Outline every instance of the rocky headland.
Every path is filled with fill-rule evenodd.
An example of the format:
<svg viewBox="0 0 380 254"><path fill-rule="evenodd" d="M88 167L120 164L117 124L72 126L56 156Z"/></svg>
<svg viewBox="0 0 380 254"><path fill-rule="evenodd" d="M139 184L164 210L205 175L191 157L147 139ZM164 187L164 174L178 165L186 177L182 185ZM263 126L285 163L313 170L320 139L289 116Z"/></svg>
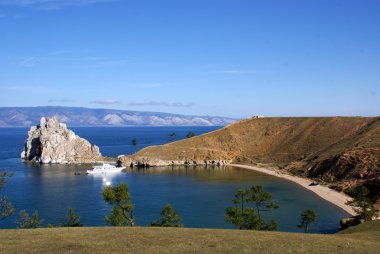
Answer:
<svg viewBox="0 0 380 254"><path fill-rule="evenodd" d="M54 118L49 118L41 117L39 125L31 127L26 140L24 149L21 154L21 158L27 161L37 162L43 164L54 163L54 164L77 163L92 163L96 161L100 161L102 157L98 147L83 139L67 128L66 124L60 122Z"/></svg>

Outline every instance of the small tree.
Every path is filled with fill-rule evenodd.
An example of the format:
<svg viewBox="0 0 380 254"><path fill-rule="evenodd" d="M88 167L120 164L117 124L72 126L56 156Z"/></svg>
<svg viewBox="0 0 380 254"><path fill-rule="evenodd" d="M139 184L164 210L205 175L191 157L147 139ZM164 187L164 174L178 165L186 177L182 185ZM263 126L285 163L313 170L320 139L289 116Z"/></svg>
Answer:
<svg viewBox="0 0 380 254"><path fill-rule="evenodd" d="M254 202L255 203L256 211L259 217L261 217L261 213L267 211L272 211L273 209L277 209L279 206L272 201L272 196L269 192L265 192L262 186L252 186L250 190L250 201Z"/></svg>
<svg viewBox="0 0 380 254"><path fill-rule="evenodd" d="M194 132L191 131L187 133L186 138L190 138L196 136Z"/></svg>
<svg viewBox="0 0 380 254"><path fill-rule="evenodd" d="M13 206L8 200L7 196L3 196L0 200L0 221L1 221L7 218L13 214L15 210ZM4 172L0 172L0 192L4 186L13 175L13 173L8 173L8 171L2 171Z"/></svg>
<svg viewBox="0 0 380 254"><path fill-rule="evenodd" d="M62 227L80 227L84 225L80 223L80 216L74 214L74 210L73 208L69 208L68 211L65 222L63 224L62 222Z"/></svg>
<svg viewBox="0 0 380 254"><path fill-rule="evenodd" d="M229 207L226 209L225 218L226 221L236 226L240 229L248 229L244 226L247 224L247 218L246 214L247 212L246 208L247 204L249 201L249 191L246 189L241 189L236 192L234 201L235 207Z"/></svg>
<svg viewBox="0 0 380 254"><path fill-rule="evenodd" d="M272 220L268 223L266 223L262 216L262 212L269 212L273 210L274 209L278 209L279 207L277 204L272 201L272 197L271 193L267 192L265 192L262 186L252 186L250 189L250 196L249 200L254 203L255 208L259 219L257 221L255 230L265 230L272 231L277 230L277 222L274 220Z"/></svg>
<svg viewBox="0 0 380 254"><path fill-rule="evenodd" d="M32 218L25 210L21 210L19 213L19 220L15 220L17 221L15 222L18 228L23 229L38 228L42 226L43 221L44 220L39 218L39 214L37 210L33 213Z"/></svg>
<svg viewBox="0 0 380 254"><path fill-rule="evenodd" d="M131 198L129 193L127 184L120 184L115 187L110 186L103 188L103 197L105 201L113 206L112 210L109 216L106 217L106 221L109 225L118 226L134 226L133 206L130 202Z"/></svg>
<svg viewBox="0 0 380 254"><path fill-rule="evenodd" d="M261 186L253 186L249 189L242 189L238 190L233 201L235 205L234 207L229 207L226 209L225 218L226 221L236 226L240 229L263 230L277 230L277 224L275 219L268 223L265 222L260 213L266 211L271 211L271 210L279 207L276 204L272 202L271 195L270 193L265 192Z"/></svg>
<svg viewBox="0 0 380 254"><path fill-rule="evenodd" d="M176 137L176 133L174 132L169 134L168 133L169 139L169 141L174 141Z"/></svg>
<svg viewBox="0 0 380 254"><path fill-rule="evenodd" d="M374 207L374 206L368 197L369 193L369 191L366 187L362 186L361 186L354 191L354 199L346 203L347 205L352 206L357 215L358 219L360 219L366 221L371 221L375 216L376 218L379 214L379 210Z"/></svg>
<svg viewBox="0 0 380 254"><path fill-rule="evenodd" d="M317 219L317 214L311 209L307 209L301 214L300 223L301 224L297 225L299 228L303 228L305 233L307 233L308 229L308 226L312 223L316 223Z"/></svg>
<svg viewBox="0 0 380 254"><path fill-rule="evenodd" d="M134 152L136 152L137 140L138 139L134 138L131 140L131 144L134 148Z"/></svg>
<svg viewBox="0 0 380 254"><path fill-rule="evenodd" d="M167 204L160 213L161 216L163 216L159 219L151 223L151 226L160 227L183 227L183 224L181 224L181 219L179 215L175 212L173 207L171 205Z"/></svg>

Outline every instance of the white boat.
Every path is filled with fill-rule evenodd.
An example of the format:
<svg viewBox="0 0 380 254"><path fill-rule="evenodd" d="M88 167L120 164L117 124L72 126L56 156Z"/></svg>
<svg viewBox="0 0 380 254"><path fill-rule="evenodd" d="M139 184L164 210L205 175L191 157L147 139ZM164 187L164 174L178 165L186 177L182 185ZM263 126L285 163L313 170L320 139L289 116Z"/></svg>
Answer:
<svg viewBox="0 0 380 254"><path fill-rule="evenodd" d="M86 173L87 174L101 174L110 173L119 172L126 168L124 167L117 167L113 165L104 163L102 165L98 165L93 167L91 170L87 170Z"/></svg>

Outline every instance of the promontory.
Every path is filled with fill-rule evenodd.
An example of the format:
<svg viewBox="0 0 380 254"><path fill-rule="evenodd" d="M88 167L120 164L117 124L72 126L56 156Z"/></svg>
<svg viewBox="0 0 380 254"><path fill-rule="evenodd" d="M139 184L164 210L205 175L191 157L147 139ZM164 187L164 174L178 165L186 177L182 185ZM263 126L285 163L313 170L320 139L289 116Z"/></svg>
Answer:
<svg viewBox="0 0 380 254"><path fill-rule="evenodd" d="M370 191L370 198L380 205L380 117L299 117L261 118L253 117L230 125L214 132L159 146L153 146L145 148L133 155L119 156L119 164L125 166L193 165L247 164L251 165L264 164L272 166L283 172L314 179L324 182L332 188L339 190L349 191L358 186L366 186Z"/></svg>
<svg viewBox="0 0 380 254"><path fill-rule="evenodd" d="M24 149L21 154L21 158L27 161L37 162L42 164L53 163L57 164L74 163L92 163L101 160L102 156L97 146L93 145L88 141L80 137L67 128L66 124L60 122L54 118L48 118L42 117L39 125L30 127Z"/></svg>

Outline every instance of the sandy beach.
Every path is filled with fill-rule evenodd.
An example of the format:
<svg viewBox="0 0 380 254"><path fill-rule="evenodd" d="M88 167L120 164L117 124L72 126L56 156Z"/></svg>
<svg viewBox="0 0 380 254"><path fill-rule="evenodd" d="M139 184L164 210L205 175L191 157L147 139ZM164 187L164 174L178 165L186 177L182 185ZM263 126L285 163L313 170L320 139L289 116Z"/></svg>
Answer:
<svg viewBox="0 0 380 254"><path fill-rule="evenodd" d="M253 170L260 172L277 177L283 178L290 181L294 182L308 190L313 192L322 198L331 203L342 209L351 215L355 215L354 210L349 206L345 204L348 200L352 199L348 195L331 189L326 186L320 185L314 186L310 186L311 180L294 176L288 175L290 174L285 174L274 169L266 168L255 166L244 165L238 164L229 164L232 166Z"/></svg>

